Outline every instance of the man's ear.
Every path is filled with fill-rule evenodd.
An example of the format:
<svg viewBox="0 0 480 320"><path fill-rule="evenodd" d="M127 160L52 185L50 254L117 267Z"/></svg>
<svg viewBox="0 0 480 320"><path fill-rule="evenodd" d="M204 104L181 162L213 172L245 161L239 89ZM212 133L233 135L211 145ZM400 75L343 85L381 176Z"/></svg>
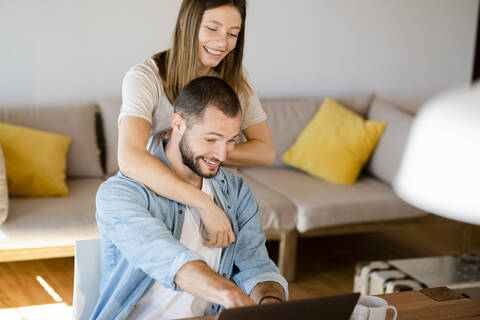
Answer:
<svg viewBox="0 0 480 320"><path fill-rule="evenodd" d="M172 133L183 133L186 127L186 121L182 114L178 113L173 113L171 119Z"/></svg>

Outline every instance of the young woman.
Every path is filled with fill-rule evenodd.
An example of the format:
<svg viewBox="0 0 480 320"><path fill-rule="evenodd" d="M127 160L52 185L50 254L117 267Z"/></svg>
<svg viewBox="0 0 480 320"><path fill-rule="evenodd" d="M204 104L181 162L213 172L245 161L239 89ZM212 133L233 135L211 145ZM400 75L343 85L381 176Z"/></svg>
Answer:
<svg viewBox="0 0 480 320"><path fill-rule="evenodd" d="M118 158L120 170L127 176L141 182L161 196L180 202L196 210L199 214L210 236L206 242L208 246L226 247L235 240L228 218L205 193L180 179L168 168L146 150L149 137L156 133L169 131L173 110L172 103L185 85L194 78L206 75L218 76L226 81L237 93L242 105L242 131L247 141L237 145L225 164L238 167L265 166L271 164L275 157L274 145L264 112L242 65L245 27L246 7L245 0L184 0L181 5L170 49L159 53L130 69L124 77L122 88L122 106L119 118L119 135Z"/></svg>

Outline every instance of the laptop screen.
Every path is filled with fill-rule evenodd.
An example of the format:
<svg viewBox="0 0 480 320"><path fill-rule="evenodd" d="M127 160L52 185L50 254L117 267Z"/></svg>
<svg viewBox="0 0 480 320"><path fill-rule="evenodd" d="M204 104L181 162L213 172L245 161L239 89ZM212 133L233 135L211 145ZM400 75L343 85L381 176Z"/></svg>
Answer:
<svg viewBox="0 0 480 320"><path fill-rule="evenodd" d="M275 320L283 320L300 319L304 320L315 319L348 320L350 317L360 295L359 293L352 293L348 294L320 297L291 301L280 303L265 304L239 308L225 309L215 318L218 320Z"/></svg>

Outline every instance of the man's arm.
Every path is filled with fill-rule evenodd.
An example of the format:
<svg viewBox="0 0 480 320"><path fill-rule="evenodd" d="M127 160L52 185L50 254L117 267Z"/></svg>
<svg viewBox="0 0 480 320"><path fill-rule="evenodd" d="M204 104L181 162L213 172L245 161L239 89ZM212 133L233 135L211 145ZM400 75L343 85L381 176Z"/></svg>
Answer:
<svg viewBox="0 0 480 320"><path fill-rule="evenodd" d="M102 236L109 238L134 268L140 269L165 287L175 289L174 276L186 262L199 260L203 260L203 257L187 248L176 239L166 224L170 216L167 211L173 209L168 207L157 207L156 210L165 210L165 218L153 218L149 204L153 201L149 197L150 192L138 183L128 178L113 177L102 184L97 193L96 204L97 210L96 214L98 226Z"/></svg>
<svg viewBox="0 0 480 320"><path fill-rule="evenodd" d="M261 304L270 303L277 303L285 301L284 291L282 286L276 282L270 281L266 281L268 282L263 282L256 285L252 290L250 294L250 298L251 298L257 303L263 303Z"/></svg>
<svg viewBox="0 0 480 320"><path fill-rule="evenodd" d="M235 283L220 276L202 261L194 261L188 262L181 267L177 273L174 280L177 285L185 291L193 295L214 303L219 304L227 308L241 307L244 306L255 305L255 302L242 291Z"/></svg>
<svg viewBox="0 0 480 320"><path fill-rule="evenodd" d="M252 296L253 289L260 285L257 290L265 289L265 286L271 286L267 283L276 283L281 290L281 293L271 295L288 299L288 283L280 273L274 262L269 257L265 245L265 234L260 224L260 220L258 214L258 205L251 191L242 178L239 185L238 200L236 210L236 217L238 224L238 230L236 244L236 249L234 263L238 269L232 276L235 283L245 292L258 302L261 298L255 299L256 295ZM268 301L261 301L263 303Z"/></svg>

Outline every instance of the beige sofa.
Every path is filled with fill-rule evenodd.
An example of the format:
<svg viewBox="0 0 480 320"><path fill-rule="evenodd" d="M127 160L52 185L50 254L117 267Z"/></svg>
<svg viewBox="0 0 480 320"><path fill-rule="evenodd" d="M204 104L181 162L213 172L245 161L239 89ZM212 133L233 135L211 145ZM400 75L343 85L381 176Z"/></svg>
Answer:
<svg viewBox="0 0 480 320"><path fill-rule="evenodd" d="M297 238L302 237L372 231L405 225L424 223L439 223L441 221L405 203L394 193L391 184L400 161L413 116L381 99L377 99L372 95L338 98L339 102L364 117L388 122L383 134L363 173L354 185L333 184L311 176L288 166L281 161L281 157L294 142L297 136L311 119L322 103L322 99L300 100L275 100L263 101L263 106L268 115L268 120L274 140L277 153L275 161L272 167L241 169L240 173L251 187L260 205L260 217L268 238L280 240L279 259L278 263L284 275L290 280L294 279L295 273Z"/></svg>
<svg viewBox="0 0 480 320"><path fill-rule="evenodd" d="M297 240L298 236L313 236L351 232L364 232L387 227L419 222L428 215L406 204L394 194L390 185L401 157L412 116L386 102L369 95L339 98L340 102L366 117L387 121L388 125L364 173L356 184L350 185L335 185L310 176L283 164L280 157L288 148L321 104L321 99L265 100L263 104L268 116L278 155L273 166L266 168L241 169L238 173L244 177L256 196L260 207L260 219L269 239L280 240L279 265L282 272L290 281L294 279ZM104 177L114 174L118 169L116 153L117 143L117 119L120 106L120 101L102 101L98 105L90 104L75 106L35 108L0 108L0 121L7 122L64 134L73 138L68 156L67 181L70 192L68 197L38 198L10 198L9 218L0 226L0 262L44 258L72 256L74 240L99 237L95 219L95 194ZM97 144L103 151L100 155Z"/></svg>
<svg viewBox="0 0 480 320"><path fill-rule="evenodd" d="M75 239L81 239L97 237L98 233L95 221L95 198L96 190L103 181L104 171L101 165L97 140L96 125L98 117L98 107L94 104L84 104L59 107L6 107L0 108L0 121L66 135L73 139L67 156L67 183L70 194L66 197L51 197L39 198L9 197L9 212L6 221L0 225L0 261L10 261L67 256L73 255L73 244Z"/></svg>

